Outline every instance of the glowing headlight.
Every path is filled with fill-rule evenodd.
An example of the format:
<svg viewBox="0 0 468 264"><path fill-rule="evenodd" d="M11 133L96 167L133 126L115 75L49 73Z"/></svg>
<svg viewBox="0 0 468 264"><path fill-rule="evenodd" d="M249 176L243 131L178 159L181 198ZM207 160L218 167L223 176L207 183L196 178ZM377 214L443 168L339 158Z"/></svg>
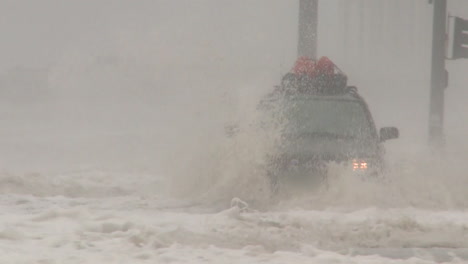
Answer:
<svg viewBox="0 0 468 264"><path fill-rule="evenodd" d="M369 166L367 161L363 160L354 159L353 161L352 159L352 167L353 171L364 171L368 169L368 165Z"/></svg>

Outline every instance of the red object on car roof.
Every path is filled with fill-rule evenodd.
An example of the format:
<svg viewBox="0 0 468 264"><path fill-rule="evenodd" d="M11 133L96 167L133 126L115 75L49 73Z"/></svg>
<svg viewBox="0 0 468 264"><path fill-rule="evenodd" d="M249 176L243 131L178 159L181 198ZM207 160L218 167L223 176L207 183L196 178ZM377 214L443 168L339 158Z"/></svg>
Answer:
<svg viewBox="0 0 468 264"><path fill-rule="evenodd" d="M316 74L318 74L333 75L335 72L335 64L327 57L321 57L317 63L315 68Z"/></svg>
<svg viewBox="0 0 468 264"><path fill-rule="evenodd" d="M327 57L322 57L316 62L310 58L305 56L303 57L299 57L296 62L291 72L296 75L307 75L312 78L317 77L315 76L323 74L331 76L335 74L335 64Z"/></svg>
<svg viewBox="0 0 468 264"><path fill-rule="evenodd" d="M296 62L292 70L292 72L296 75L308 75L311 77L315 76L315 69L316 63L311 58L307 57L303 56L305 57L299 57Z"/></svg>

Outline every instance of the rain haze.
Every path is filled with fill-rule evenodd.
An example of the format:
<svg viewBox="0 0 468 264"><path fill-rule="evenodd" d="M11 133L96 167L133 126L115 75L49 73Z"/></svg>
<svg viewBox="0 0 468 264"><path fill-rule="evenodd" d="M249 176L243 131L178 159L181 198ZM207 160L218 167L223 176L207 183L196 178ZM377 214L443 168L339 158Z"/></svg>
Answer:
<svg viewBox="0 0 468 264"><path fill-rule="evenodd" d="M291 70L297 60L299 0L181 0L25 1L0 0L0 28L2 44L0 51L0 205L0 263L428 263L468 263L468 163L468 104L468 59L446 60L449 81L445 94L443 149L430 147L428 131L431 73L433 5L426 0L319 0L317 56L328 56L346 75L348 84L356 87L368 106L377 127L398 127L400 138L385 142L385 169L378 176L358 177L343 164L332 162L326 172L326 183L278 194L272 190L269 164L280 131L260 129L264 117L259 106ZM468 19L468 0L448 0L448 14Z"/></svg>

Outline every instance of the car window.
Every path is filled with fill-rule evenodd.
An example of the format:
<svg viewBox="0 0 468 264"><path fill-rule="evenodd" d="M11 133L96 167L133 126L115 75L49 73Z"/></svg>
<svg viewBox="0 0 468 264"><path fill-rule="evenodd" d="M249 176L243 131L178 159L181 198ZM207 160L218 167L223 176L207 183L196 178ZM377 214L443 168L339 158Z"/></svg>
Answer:
<svg viewBox="0 0 468 264"><path fill-rule="evenodd" d="M372 127L364 107L360 102L353 100L325 99L308 98L304 99L296 98L288 101L284 112L286 119L286 132L300 136L330 137L343 138L350 138L355 139L372 137Z"/></svg>

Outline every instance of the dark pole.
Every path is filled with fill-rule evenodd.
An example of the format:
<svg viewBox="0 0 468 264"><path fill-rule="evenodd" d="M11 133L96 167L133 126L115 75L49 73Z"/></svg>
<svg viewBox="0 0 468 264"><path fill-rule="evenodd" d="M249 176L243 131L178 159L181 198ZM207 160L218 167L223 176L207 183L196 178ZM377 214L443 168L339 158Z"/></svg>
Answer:
<svg viewBox="0 0 468 264"><path fill-rule="evenodd" d="M318 0L300 0L299 9L299 28L298 53L299 57L305 56L316 60L317 54L317 40L318 32L317 34L318 22Z"/></svg>
<svg viewBox="0 0 468 264"><path fill-rule="evenodd" d="M429 128L429 142L431 146L440 150L444 144L443 126L444 120L444 91L447 85L447 78L445 66L445 54L446 32L447 0L434 0L433 3L434 7L433 26L432 57L431 84L430 101Z"/></svg>

